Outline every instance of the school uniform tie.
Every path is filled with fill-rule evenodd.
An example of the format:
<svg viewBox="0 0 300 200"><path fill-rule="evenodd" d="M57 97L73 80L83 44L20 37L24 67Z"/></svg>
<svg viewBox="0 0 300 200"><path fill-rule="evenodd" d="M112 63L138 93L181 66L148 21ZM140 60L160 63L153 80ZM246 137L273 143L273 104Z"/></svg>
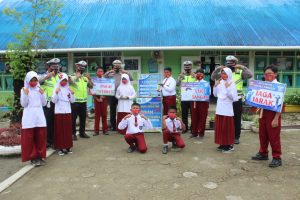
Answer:
<svg viewBox="0 0 300 200"><path fill-rule="evenodd" d="M166 79L163 83L163 87L164 86L168 79L167 77Z"/></svg>
<svg viewBox="0 0 300 200"><path fill-rule="evenodd" d="M172 120L173 126L173 133L177 133L176 132L175 120L176 119Z"/></svg>
<svg viewBox="0 0 300 200"><path fill-rule="evenodd" d="M137 116L135 116L135 127L139 126L138 125Z"/></svg>

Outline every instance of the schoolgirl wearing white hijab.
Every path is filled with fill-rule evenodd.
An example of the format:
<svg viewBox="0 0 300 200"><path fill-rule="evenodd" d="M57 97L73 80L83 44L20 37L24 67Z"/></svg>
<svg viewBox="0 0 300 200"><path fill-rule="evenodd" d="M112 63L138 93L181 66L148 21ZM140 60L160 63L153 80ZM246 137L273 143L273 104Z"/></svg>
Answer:
<svg viewBox="0 0 300 200"><path fill-rule="evenodd" d="M235 84L232 78L232 72L230 68L224 68L221 73L221 80L216 80L214 85L213 92L214 96L218 98L217 102L215 122L215 143L221 145L216 149L226 153L230 153L234 150L233 146L235 136L234 121L233 115L234 117L233 107L232 103L238 100L238 97Z"/></svg>
<svg viewBox="0 0 300 200"><path fill-rule="evenodd" d="M71 105L69 105L75 101L74 92L69 88L68 77L66 73L61 73L58 75L59 79L53 92L52 97L52 102L55 103L55 107L54 128L54 147L58 150L58 154L62 156L68 153L72 153L71 148L73 147L72 136L72 124Z"/></svg>
<svg viewBox="0 0 300 200"><path fill-rule="evenodd" d="M136 96L136 93L132 85L131 84L129 77L127 74L122 74L121 77L121 81L120 85L117 89L115 97L118 99L117 114L117 126L126 115L130 114L131 111L130 111L133 100ZM126 129L122 130L118 129L119 133L123 134L124 136L126 133Z"/></svg>
<svg viewBox="0 0 300 200"><path fill-rule="evenodd" d="M47 104L45 92L40 88L38 81L38 77L37 72L31 71L26 74L24 82L24 86L21 91L21 97L20 102L23 108L24 107L22 119L21 142L21 152L22 162L30 161L35 166L39 166L44 163L44 161L46 158L46 137L47 133L46 128L46 121L43 110L43 106Z"/></svg>

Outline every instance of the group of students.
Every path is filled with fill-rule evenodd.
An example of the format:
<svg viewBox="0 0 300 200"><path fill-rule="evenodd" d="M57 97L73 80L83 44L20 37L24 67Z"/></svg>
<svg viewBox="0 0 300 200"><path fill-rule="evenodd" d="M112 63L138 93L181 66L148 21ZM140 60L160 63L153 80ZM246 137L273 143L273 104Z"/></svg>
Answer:
<svg viewBox="0 0 300 200"><path fill-rule="evenodd" d="M44 91L40 85L41 79L36 72L31 71L26 74L24 86L21 92L21 104L24 108L22 123L21 145L22 149L22 161L29 161L36 166L43 165L46 155L46 139L48 124L47 126L43 107L52 107L47 100L46 93L50 91ZM53 77L58 78L51 96L51 104L54 104L54 148L58 150L58 154L61 155L72 153L72 133L74 138L74 125L76 130L76 120L77 116L72 113L75 108L79 113L83 112L81 107L85 105L84 109L86 113L86 104L78 105L74 105L75 98L74 93L78 92L78 87L71 87L73 83L82 81L86 87L82 91L88 93L88 87L92 87L92 82L88 75L85 79L80 72L73 78L64 73L58 73ZM144 130L152 127L151 121L147 117L140 113L141 109L140 105L132 101L136 97L136 93L130 81L132 79L128 73L120 73L119 80L119 85L116 89L115 97L117 101L117 122L116 127L119 132L124 135L124 139L129 145L128 152L130 153L136 150L144 154L147 150L147 147L144 136ZM235 142L234 102L239 101L239 97L232 71L229 67L221 66L218 69L220 73L220 79L216 80L213 89L213 95L218 98L217 103L215 121L215 143L220 146L216 149L226 153L231 153L234 149L233 145ZM164 74L165 78L160 85L160 90L163 97L163 120L162 124L163 140L162 154L166 154L169 150L168 142L172 142L172 148L184 148L185 144L181 136L188 128L184 121L177 117L176 100L176 81L172 76L172 72L171 68L164 68ZM251 159L258 160L268 160L268 144L271 143L273 159L269 166L276 167L281 165L280 126L280 114L265 110L261 112L259 123L260 146L260 151ZM188 102L192 110L192 114L191 137L203 138L208 110L208 102ZM102 123L103 134L108 134L107 115L108 98L105 96L100 96L94 95L95 113L94 136L99 135L99 123L101 117ZM270 66L265 69L265 77L266 81L276 82L277 70L275 66ZM203 82L205 74L202 69L198 69L195 73L192 73L193 81ZM105 75L103 68L98 67L95 75L99 78L110 77L110 74L116 75L116 71L108 71ZM84 130L79 130L81 137L86 138ZM80 61L78 66L82 66L84 61ZM80 119L80 123L85 123L85 119ZM184 65L190 65L192 62L189 62Z"/></svg>

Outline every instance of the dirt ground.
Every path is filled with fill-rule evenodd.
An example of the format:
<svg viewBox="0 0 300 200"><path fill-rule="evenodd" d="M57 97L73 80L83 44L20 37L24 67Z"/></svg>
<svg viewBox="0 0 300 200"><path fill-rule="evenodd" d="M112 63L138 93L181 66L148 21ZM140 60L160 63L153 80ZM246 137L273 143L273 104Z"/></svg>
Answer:
<svg viewBox="0 0 300 200"><path fill-rule="evenodd" d="M48 158L46 166L35 168L14 184L0 194L0 200L30 199L34 200L45 199L118 199L124 200L147 199L219 199L232 200L277 199L285 200L300 199L300 167L299 131L282 131L283 166L275 169L268 168L268 161L252 161L249 157L258 151L258 135L250 132L243 132L241 138L241 144L235 146L235 152L231 154L226 154L216 151L216 146L213 141L213 132L208 132L203 140L188 139L189 134L182 135L186 143L186 148L181 151L172 151L165 155L161 154L162 135L157 133L146 134L148 149L147 154L133 153L129 155L126 151L128 147L121 135L114 133L108 136L101 135L90 139L80 139L74 143L73 154L61 157L55 154ZM193 176L188 179L188 175Z"/></svg>

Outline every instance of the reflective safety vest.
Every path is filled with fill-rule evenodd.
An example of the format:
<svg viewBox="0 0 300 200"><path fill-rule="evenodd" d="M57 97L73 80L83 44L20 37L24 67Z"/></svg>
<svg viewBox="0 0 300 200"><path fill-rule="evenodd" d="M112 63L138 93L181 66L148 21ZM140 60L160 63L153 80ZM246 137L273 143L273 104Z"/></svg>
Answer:
<svg viewBox="0 0 300 200"><path fill-rule="evenodd" d="M75 102L81 103L86 102L87 102L88 92L88 80L87 78L82 76L74 81L74 83L70 84L70 90L71 88L74 92Z"/></svg>
<svg viewBox="0 0 300 200"><path fill-rule="evenodd" d="M58 79L58 75L54 76L56 77L50 77L49 79L45 80L44 81L41 86L41 87L44 91L45 92L47 101L51 101L52 95L54 90L59 78Z"/></svg>
<svg viewBox="0 0 300 200"><path fill-rule="evenodd" d="M186 76L185 74L184 77L181 82L195 82L196 80L192 75Z"/></svg>
<svg viewBox="0 0 300 200"><path fill-rule="evenodd" d="M243 83L242 74L242 70L239 70L239 72L233 72L233 79L236 85L237 92L239 96L243 96Z"/></svg>

